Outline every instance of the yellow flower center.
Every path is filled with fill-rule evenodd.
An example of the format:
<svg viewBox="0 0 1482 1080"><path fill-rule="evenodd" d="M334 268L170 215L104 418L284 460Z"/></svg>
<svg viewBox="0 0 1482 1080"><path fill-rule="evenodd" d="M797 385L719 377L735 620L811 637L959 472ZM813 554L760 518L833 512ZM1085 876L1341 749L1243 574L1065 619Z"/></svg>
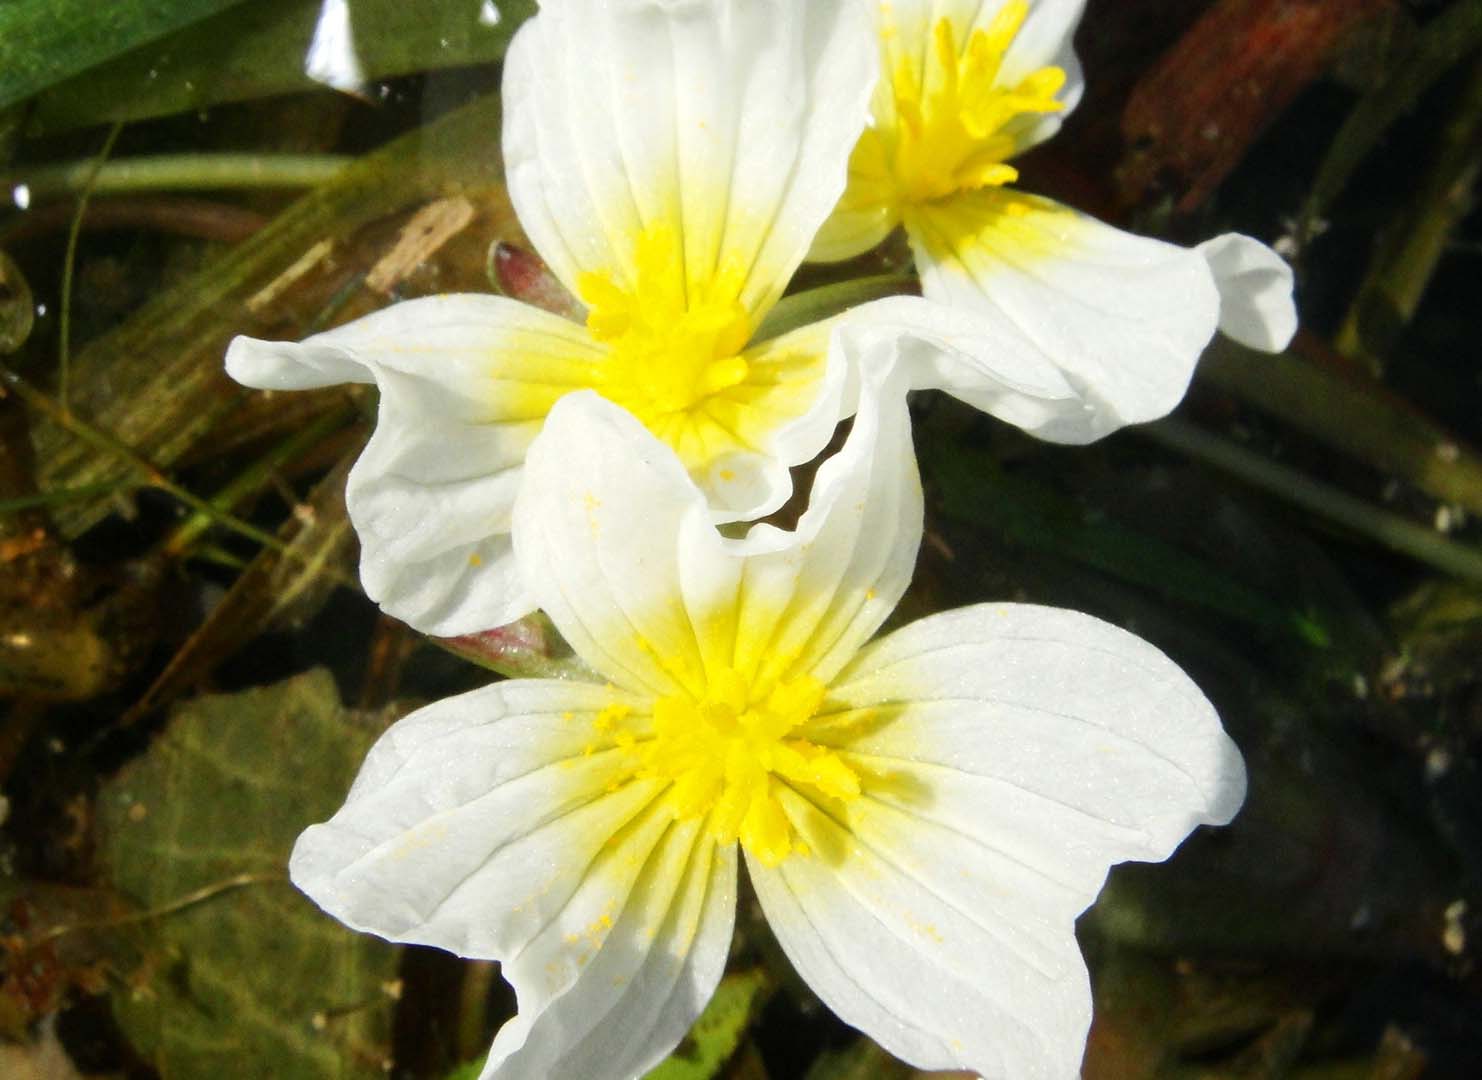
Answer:
<svg viewBox="0 0 1482 1080"><path fill-rule="evenodd" d="M702 282L687 281L683 255L677 231L665 225L646 230L637 241L635 284L630 292L604 273L583 273L577 286L589 310L587 325L594 337L611 349L600 376L599 392L627 409L658 435L675 415L687 413L710 396L744 382L749 368L741 353L753 331L749 315L738 299L745 274L721 272Z"/></svg>
<svg viewBox="0 0 1482 1080"><path fill-rule="evenodd" d="M961 50L951 19L943 18L934 23L931 46L921 71L912 58L900 61L889 83L894 99L895 122L870 130L857 149L855 165L865 172L887 171L893 178L896 197L906 205L930 201L962 191L1015 182L1018 171L1005 162L1020 147L1011 124L1022 116L1058 112L1064 105L1054 98L1066 81L1065 71L1055 66L1042 67L1012 86L999 86L1002 63L1029 11L1027 0L1009 0L986 28L974 31ZM883 31L888 39L899 32L888 21Z"/></svg>
<svg viewBox="0 0 1482 1080"><path fill-rule="evenodd" d="M860 778L836 753L792 734L817 712L826 691L819 681L805 677L779 684L760 701L752 701L747 681L731 669L711 675L705 697L699 701L685 694L658 699L654 706L652 739L640 741L627 732L618 732L615 739L635 756L633 776L671 782L665 798L677 819L708 817L708 831L720 843L740 842L766 865L776 865L793 852L802 852L779 798L779 784L803 785L824 796L848 800L860 795ZM597 720L599 729L611 730L621 718L605 711Z"/></svg>

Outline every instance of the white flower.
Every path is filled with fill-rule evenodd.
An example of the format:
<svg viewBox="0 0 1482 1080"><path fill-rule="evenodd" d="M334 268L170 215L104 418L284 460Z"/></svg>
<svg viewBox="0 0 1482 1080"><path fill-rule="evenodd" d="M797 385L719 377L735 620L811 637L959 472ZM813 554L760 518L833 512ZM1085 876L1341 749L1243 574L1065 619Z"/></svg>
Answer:
<svg viewBox="0 0 1482 1080"><path fill-rule="evenodd" d="M813 459L850 406L844 369L824 323L759 343L751 340L844 188L848 155L866 121L877 64L868 13L848 0L548 0L516 36L506 61L504 147L510 192L523 227L552 270L590 309L585 327L511 300L485 295L456 295L405 302L298 344L236 339L227 354L227 371L240 382L265 389L300 389L342 382L375 382L382 392L377 430L347 484L348 509L362 541L362 584L383 609L422 630L444 636L477 631L514 620L534 607L515 571L508 526L526 452L555 401L574 389L592 388L627 408L673 449L708 495L717 520L754 519L780 507L791 489L787 467Z"/></svg>
<svg viewBox="0 0 1482 1080"><path fill-rule="evenodd" d="M1296 327L1291 270L1277 254L1251 238L1228 234L1191 250L1121 232L1058 203L1013 189L1018 173L1009 160L1054 133L1081 96L1084 82L1070 42L1085 0L867 0L875 10L883 73L875 89L872 124L853 151L847 192L816 240L810 258L845 259L873 247L898 226L904 225L929 303L897 303L898 312L917 320L927 340L952 338L940 305L949 305L979 322L978 335L1038 352L1058 366L1080 399L1080 408L1050 413L1028 429L1045 439L1080 444L1122 426L1163 416L1182 399L1198 358L1217 327L1243 344L1273 352L1285 347ZM969 353L916 381L973 399L982 355Z"/></svg>
<svg viewBox="0 0 1482 1080"><path fill-rule="evenodd" d="M1072 926L1116 861L1164 859L1197 824L1228 822L1244 796L1243 762L1199 689L1153 646L1082 613L1015 604L983 604L929 617L869 643L908 585L922 530L922 503L898 367L865 364L856 423L843 449L819 469L810 506L793 534L758 524L742 539L724 539L712 525L704 493L667 447L625 412L587 391L561 400L531 449L514 515L514 547L536 599L602 682L511 680L431 705L395 724L373 748L342 810L300 837L290 863L294 882L334 916L361 930L500 962L518 997L519 1013L498 1032L484 1078L634 1077L676 1046L709 998L724 968L734 917L738 845L766 915L797 970L836 1013L918 1068L971 1068L992 1079L1076 1076L1092 1005Z"/></svg>

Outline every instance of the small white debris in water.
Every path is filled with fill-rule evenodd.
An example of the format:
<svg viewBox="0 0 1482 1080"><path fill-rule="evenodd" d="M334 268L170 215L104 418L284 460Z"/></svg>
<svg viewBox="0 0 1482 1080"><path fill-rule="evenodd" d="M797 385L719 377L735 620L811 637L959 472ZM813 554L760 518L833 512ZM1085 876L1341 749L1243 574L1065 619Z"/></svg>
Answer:
<svg viewBox="0 0 1482 1080"><path fill-rule="evenodd" d="M305 61L305 73L312 79L332 88L344 91L359 91L365 83L365 76L354 46L348 0L324 0Z"/></svg>
<svg viewBox="0 0 1482 1080"><path fill-rule="evenodd" d="M1442 936L1442 943L1447 952L1455 956L1463 954L1466 949L1466 932L1463 922L1467 909L1466 900L1458 899L1447 906L1443 913L1444 925Z"/></svg>
<svg viewBox="0 0 1482 1080"><path fill-rule="evenodd" d="M477 19L484 26L493 27L498 25L502 20L502 15L494 0L484 0Z"/></svg>
<svg viewBox="0 0 1482 1080"><path fill-rule="evenodd" d="M36 313L37 317L46 317L48 310L46 303L38 303L36 306Z"/></svg>
<svg viewBox="0 0 1482 1080"><path fill-rule="evenodd" d="M13 203L18 209L25 210L29 208L31 200L31 194L29 186L25 184L18 184L13 189L11 194Z"/></svg>
<svg viewBox="0 0 1482 1080"><path fill-rule="evenodd" d="M1428 753L1425 759L1424 770L1426 781L1435 782L1448 774L1452 766L1452 757L1449 751L1443 747L1434 747Z"/></svg>

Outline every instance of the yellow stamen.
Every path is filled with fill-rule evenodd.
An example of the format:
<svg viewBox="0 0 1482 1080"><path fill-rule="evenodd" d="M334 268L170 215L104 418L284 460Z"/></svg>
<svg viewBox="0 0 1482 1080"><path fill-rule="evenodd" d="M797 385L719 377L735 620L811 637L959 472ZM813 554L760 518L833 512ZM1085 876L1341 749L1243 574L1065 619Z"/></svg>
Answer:
<svg viewBox="0 0 1482 1080"><path fill-rule="evenodd" d="M740 674L728 669L711 673L703 699L681 694L659 699L654 706L652 738L631 744L634 778L668 780L667 805L677 819L708 817L708 831L718 843L740 842L765 865L775 865L800 848L778 795L781 784L810 788L814 796L848 800L860 795L860 777L834 752L793 734L819 710L826 692L820 682L805 676L776 686L760 700L753 700L751 688Z"/></svg>
<svg viewBox="0 0 1482 1080"><path fill-rule="evenodd" d="M920 70L910 54L896 66L889 83L894 101L894 119L885 118L862 139L850 167L859 186L866 186L883 166L893 180L896 198L905 205L936 200L958 192L1013 183L1019 172L1006 161L1020 148L1012 125L1024 115L1055 113L1065 106L1054 98L1065 84L1065 71L1053 66L1039 69L1011 86L999 85L1003 60L1028 15L1028 0L1008 0L986 28L975 30L959 50L957 31L948 17L933 24L931 47ZM887 7L884 34L886 42L901 37L891 24Z"/></svg>
<svg viewBox="0 0 1482 1080"><path fill-rule="evenodd" d="M589 308L587 326L596 339L610 346L598 389L608 398L626 407L661 438L703 400L746 381L749 366L741 355L752 330L750 315L738 299L745 274L723 270L703 281L687 281L680 236L671 226L662 225L646 230L636 241L634 284L626 290L606 274L586 273L579 280L579 292Z"/></svg>

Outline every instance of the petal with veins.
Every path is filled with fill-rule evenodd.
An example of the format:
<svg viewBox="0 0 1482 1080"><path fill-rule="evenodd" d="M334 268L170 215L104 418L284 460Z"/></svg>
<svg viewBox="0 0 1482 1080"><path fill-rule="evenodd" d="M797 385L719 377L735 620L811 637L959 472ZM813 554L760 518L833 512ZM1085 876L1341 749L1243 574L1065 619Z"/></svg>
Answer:
<svg viewBox="0 0 1482 1080"><path fill-rule="evenodd" d="M683 2L571 0L547 6L517 34L506 63L504 144L512 199L533 242L568 288L581 293L584 275L598 274L630 292L638 286L637 253L642 236L669 229L683 252L683 279L692 296L720 283L757 322L780 294L843 188L848 152L865 123L876 64L867 12L852 0Z"/></svg>
<svg viewBox="0 0 1482 1080"><path fill-rule="evenodd" d="M784 800L790 819L812 854L771 868L748 861L762 906L798 971L834 1010L902 1058L922 1068L969 1067L990 1078L1074 1077L1090 1017L1089 987L1073 934L1074 919L1094 898L1111 863L1166 858L1196 825L1227 823L1244 799L1244 765L1209 704L1184 674L1156 649L1119 629L1079 613L1021 605L981 605L923 619L866 648L837 679L822 713L803 730L813 743L835 750L861 778L861 797L847 802L819 801L794 791Z"/></svg>
<svg viewBox="0 0 1482 1080"><path fill-rule="evenodd" d="M1089 407L1047 355L1011 323L984 319L976 314L913 296L879 300L853 309L842 320L838 336L843 350L853 359L868 358L900 367L904 381L913 389L941 389L994 416L1036 435L1080 422Z"/></svg>
<svg viewBox="0 0 1482 1080"><path fill-rule="evenodd" d="M718 846L703 835L700 822L675 822L651 851L621 912L613 915L599 947L582 960L587 943L550 935L533 943L503 969L518 991L520 1013L500 1030L482 1074L483 1080L543 1080L550 1077L640 1076L676 1048L704 1008L723 972L731 941L736 901L736 853L733 845ZM549 999L540 990L552 969L568 965L573 943L577 945L578 973L563 994Z"/></svg>
<svg viewBox="0 0 1482 1080"><path fill-rule="evenodd" d="M614 709L634 721L644 704L613 689L590 684L527 680L506 682L436 703L395 724L373 747L342 809L327 823L308 829L296 845L289 867L294 883L340 921L394 940L434 945L470 957L498 959L518 998L520 1014L500 1031L483 1075L500 1078L642 1073L674 1048L711 995L728 953L735 901L735 854L702 837L699 822L677 822L656 803L656 783L627 776L623 750L599 734L595 718Z"/></svg>
<svg viewBox="0 0 1482 1080"><path fill-rule="evenodd" d="M1056 364L1087 405L1080 417L1037 431L1040 436L1057 442L1086 443L1126 424L1158 419L1181 402L1201 352L1218 324L1220 301L1208 264L1198 252L1116 230L1067 207L1038 197L1001 189L973 192L912 210L906 227L915 251L926 298L970 312L1030 342Z"/></svg>
<svg viewBox="0 0 1482 1080"><path fill-rule="evenodd" d="M581 327L528 306L493 296L457 295L404 302L296 344L236 338L227 353L227 370L237 381L267 389L301 389L344 381L377 382L383 396L375 434L351 474L346 501L362 545L362 580L368 594L389 613L423 631L446 636L483 630L514 620L534 608L520 586L510 553L509 521L524 454L552 403L573 388L592 384L603 354Z"/></svg>
<svg viewBox="0 0 1482 1080"><path fill-rule="evenodd" d="M1289 344L1297 329L1297 316L1293 298L1293 274L1290 265L1276 252L1258 241L1240 234L1225 234L1198 245L1196 249L1208 262L1220 295L1220 331L1242 345L1265 352L1280 352Z"/></svg>
<svg viewBox="0 0 1482 1080"><path fill-rule="evenodd" d="M579 654L619 685L663 696L681 691L702 699L711 676L720 670L735 671L761 695L775 682L803 675L826 681L876 629L903 592L910 576L920 535L922 510L902 386L882 364L863 378L859 411L845 447L818 470L809 506L794 533L757 525L741 540L725 540L713 529L703 496L670 453L630 416L594 395L574 394L557 405L527 459L528 478L515 508L515 552L539 602Z"/></svg>
<svg viewBox="0 0 1482 1080"><path fill-rule="evenodd" d="M372 748L340 812L301 835L289 863L293 882L341 922L394 940L432 945L475 958L510 958L568 910L595 861L618 834L654 832L644 821L656 794L651 785L631 784L609 791L614 781L626 776L622 753L597 733L593 720L605 709L640 710L642 703L610 688L590 684L523 680L504 682L435 703L394 724Z"/></svg>

